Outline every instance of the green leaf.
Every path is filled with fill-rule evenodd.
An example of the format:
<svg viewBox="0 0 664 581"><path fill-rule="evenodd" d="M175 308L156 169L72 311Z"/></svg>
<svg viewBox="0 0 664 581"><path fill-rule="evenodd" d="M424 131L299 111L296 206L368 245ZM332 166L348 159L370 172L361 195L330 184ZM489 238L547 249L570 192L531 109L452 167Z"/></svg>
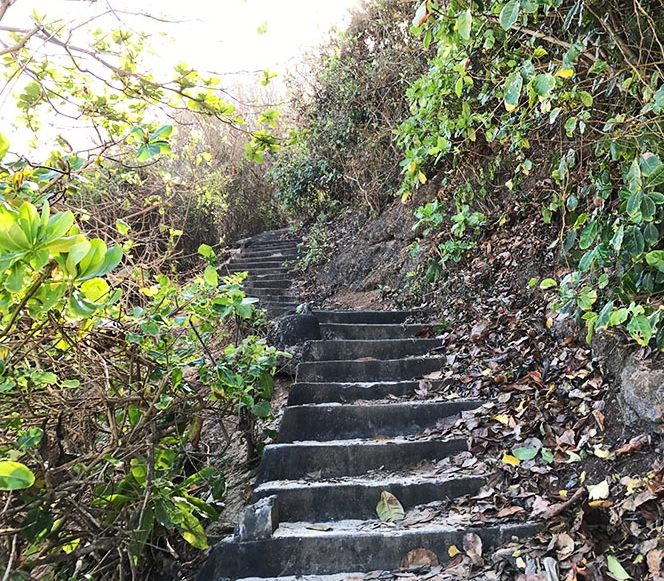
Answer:
<svg viewBox="0 0 664 581"><path fill-rule="evenodd" d="M0 489L5 491L26 489L31 487L34 483L35 477L30 469L22 463L6 460L0 462Z"/></svg>
<svg viewBox="0 0 664 581"><path fill-rule="evenodd" d="M201 244L198 248L198 253L203 257L209 260L214 258L217 256L216 255L212 247L206 244Z"/></svg>
<svg viewBox="0 0 664 581"><path fill-rule="evenodd" d="M652 332L653 332L651 324L648 318L643 315L634 315L627 326L627 329L631 336L639 345L646 346L652 337Z"/></svg>
<svg viewBox="0 0 664 581"><path fill-rule="evenodd" d="M645 256L647 264L657 269L662 272L664 272L664 250L658 250L654 251L648 252Z"/></svg>
<svg viewBox="0 0 664 581"><path fill-rule="evenodd" d="M540 289L545 290L549 289L554 288L557 286L557 282L553 279L552 278L548 278L541 281L539 287Z"/></svg>
<svg viewBox="0 0 664 581"><path fill-rule="evenodd" d="M173 130L173 125L164 125L151 134L150 133L149 140L150 142L161 141L167 140L170 136Z"/></svg>
<svg viewBox="0 0 664 581"><path fill-rule="evenodd" d="M523 82L520 72L514 70L507 78L505 82L503 91L504 95L504 104L507 111L510 112L516 109L521 93Z"/></svg>
<svg viewBox="0 0 664 581"><path fill-rule="evenodd" d="M626 180L627 186L630 192L634 193L642 191L642 182L641 169L639 163L639 158L635 157L631 165L627 175Z"/></svg>
<svg viewBox="0 0 664 581"><path fill-rule="evenodd" d="M263 401L259 403L252 406L251 410L254 415L260 418L265 419L269 418L272 412L271 405L269 401Z"/></svg>
<svg viewBox="0 0 664 581"><path fill-rule="evenodd" d="M500 25L504 30L508 30L512 26L514 25L518 18L520 11L520 0L510 0L502 9L499 16L499 21Z"/></svg>
<svg viewBox="0 0 664 581"><path fill-rule="evenodd" d="M380 500L376 507L376 513L381 521L394 523L403 520L405 516L405 512L403 507L399 501L394 495L387 491L382 491Z"/></svg>
<svg viewBox="0 0 664 581"><path fill-rule="evenodd" d="M214 266L208 265L204 272L203 277L206 283L207 284L212 287L217 287L219 283L219 278L217 270Z"/></svg>
<svg viewBox="0 0 664 581"><path fill-rule="evenodd" d="M10 143L8 139L4 134L0 132L0 162L4 158L7 153L9 149Z"/></svg>
<svg viewBox="0 0 664 581"><path fill-rule="evenodd" d="M124 236L128 235L130 228L129 224L127 224L124 220L120 219L116 219L116 228L119 233L120 234Z"/></svg>
<svg viewBox="0 0 664 581"><path fill-rule="evenodd" d="M622 566L616 557L612 555L607 555L607 567L609 572L614 579L621 581L631 579L631 577Z"/></svg>
<svg viewBox="0 0 664 581"><path fill-rule="evenodd" d="M541 73L534 77L532 81L532 87L536 95L537 95L543 99L550 97L551 92L555 86L555 78L549 73Z"/></svg>
<svg viewBox="0 0 664 581"><path fill-rule="evenodd" d="M609 326L617 326L623 324L627 319L629 315L628 309L623 307L615 310L610 314L609 319Z"/></svg>
<svg viewBox="0 0 664 581"><path fill-rule="evenodd" d="M459 35L464 41L468 41L470 37L472 25L472 11L468 9L460 13L457 17L455 26L457 31Z"/></svg>
<svg viewBox="0 0 664 581"><path fill-rule="evenodd" d="M585 250L591 246L595 239L598 233L599 229L599 224L598 220L591 220L585 227L582 232L579 239L579 245L580 249Z"/></svg>
<svg viewBox="0 0 664 581"><path fill-rule="evenodd" d="M525 461L531 460L536 457L539 451L538 448L523 447L517 448L512 450L512 455L520 460Z"/></svg>
<svg viewBox="0 0 664 581"><path fill-rule="evenodd" d="M593 98L591 94L586 91L582 91L579 93L579 97L583 105L587 107L591 107L593 103Z"/></svg>

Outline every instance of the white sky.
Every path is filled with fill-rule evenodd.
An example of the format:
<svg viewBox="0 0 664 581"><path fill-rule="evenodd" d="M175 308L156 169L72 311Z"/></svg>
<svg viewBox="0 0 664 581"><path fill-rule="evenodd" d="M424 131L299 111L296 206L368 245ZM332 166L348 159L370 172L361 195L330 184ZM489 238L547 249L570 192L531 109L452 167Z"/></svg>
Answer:
<svg viewBox="0 0 664 581"><path fill-rule="evenodd" d="M35 9L48 15L49 19L58 18L79 22L106 9L109 5L115 10L145 13L181 22L169 24L138 16L119 15L123 22L110 15L95 25L105 28L127 27L153 34L151 48L160 50L154 61L155 75L170 78L173 63L184 62L199 70L216 72L221 75L225 73L248 70L268 70L280 73L280 78L309 49L317 46L325 41L331 28L343 29L347 22L349 9L359 4L358 0L99 0L92 2L85 0L19 0L9 10L1 24L5 26L29 27L28 15ZM6 94L0 96L0 124L6 126L13 116L11 100ZM225 79L229 83L235 83L238 77L232 76ZM267 30L262 34L258 33L260 27Z"/></svg>

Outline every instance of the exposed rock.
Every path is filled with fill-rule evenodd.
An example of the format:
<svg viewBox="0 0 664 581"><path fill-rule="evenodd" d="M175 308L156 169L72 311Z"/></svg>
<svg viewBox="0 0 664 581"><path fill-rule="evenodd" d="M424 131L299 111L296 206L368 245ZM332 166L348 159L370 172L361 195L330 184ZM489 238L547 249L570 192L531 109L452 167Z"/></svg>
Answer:
<svg viewBox="0 0 664 581"><path fill-rule="evenodd" d="M278 525L278 516L276 500L277 496L271 496L262 499L248 507L245 511L238 527L238 536L241 541L255 541L270 538Z"/></svg>
<svg viewBox="0 0 664 581"><path fill-rule="evenodd" d="M632 426L639 426L649 430L664 433L664 367L658 357L644 359L642 350L622 344L618 335L604 332L596 335L592 347L594 356L599 360L605 375L613 381L618 391L618 398L625 423Z"/></svg>
<svg viewBox="0 0 664 581"><path fill-rule="evenodd" d="M270 343L278 348L291 354L293 358L281 361L281 373L294 377L297 365L302 359L304 344L310 340L321 340L321 335L319 321L315 315L306 312L303 314L285 315L271 322L268 336Z"/></svg>

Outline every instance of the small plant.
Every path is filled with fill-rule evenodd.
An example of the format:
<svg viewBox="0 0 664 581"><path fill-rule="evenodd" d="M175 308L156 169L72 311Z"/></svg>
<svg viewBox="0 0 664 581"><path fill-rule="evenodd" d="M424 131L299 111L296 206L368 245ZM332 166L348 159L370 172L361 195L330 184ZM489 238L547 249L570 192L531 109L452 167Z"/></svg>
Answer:
<svg viewBox="0 0 664 581"><path fill-rule="evenodd" d="M442 227L446 215L439 200L435 200L417 208L414 213L417 221L412 228L413 231L421 230L425 237L437 232Z"/></svg>

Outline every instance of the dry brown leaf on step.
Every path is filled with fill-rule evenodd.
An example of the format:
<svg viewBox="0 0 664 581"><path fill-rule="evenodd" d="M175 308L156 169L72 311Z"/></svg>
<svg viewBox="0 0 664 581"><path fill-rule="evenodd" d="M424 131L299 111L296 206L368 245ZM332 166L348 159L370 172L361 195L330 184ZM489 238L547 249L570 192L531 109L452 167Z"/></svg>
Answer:
<svg viewBox="0 0 664 581"><path fill-rule="evenodd" d="M332 531L333 527L329 525L323 524L313 523L315 524L309 524L304 527L307 529L318 531Z"/></svg>
<svg viewBox="0 0 664 581"><path fill-rule="evenodd" d="M420 548L416 548L407 553L401 562L401 569L406 570L424 567L434 567L438 565L439 561L437 555L428 549Z"/></svg>
<svg viewBox="0 0 664 581"><path fill-rule="evenodd" d="M648 566L649 573L654 577L663 575L662 570L662 562L664 559L664 550L659 549L655 549L650 551L646 556L646 562Z"/></svg>
<svg viewBox="0 0 664 581"><path fill-rule="evenodd" d="M516 514L524 512L523 507L519 506L509 506L511 507L506 507L500 510L496 515L500 518L505 517L512 516Z"/></svg>
<svg viewBox="0 0 664 581"><path fill-rule="evenodd" d="M650 443L650 438L647 434L643 434L638 436L631 439L630 442L624 445L617 449L616 454L621 455L633 453L641 450Z"/></svg>
<svg viewBox="0 0 664 581"><path fill-rule="evenodd" d="M466 533L463 538L463 546L464 550L475 566L480 566L483 564L482 553L483 548L481 539L476 533Z"/></svg>
<svg viewBox="0 0 664 581"><path fill-rule="evenodd" d="M434 519L437 513L433 509L429 508L424 508L424 509L417 511L412 512L408 514L400 524L405 527L428 522Z"/></svg>
<svg viewBox="0 0 664 581"><path fill-rule="evenodd" d="M422 377L425 379L429 379L433 380L442 379L443 377L443 372L442 370L440 371L435 371L431 373L427 374Z"/></svg>

